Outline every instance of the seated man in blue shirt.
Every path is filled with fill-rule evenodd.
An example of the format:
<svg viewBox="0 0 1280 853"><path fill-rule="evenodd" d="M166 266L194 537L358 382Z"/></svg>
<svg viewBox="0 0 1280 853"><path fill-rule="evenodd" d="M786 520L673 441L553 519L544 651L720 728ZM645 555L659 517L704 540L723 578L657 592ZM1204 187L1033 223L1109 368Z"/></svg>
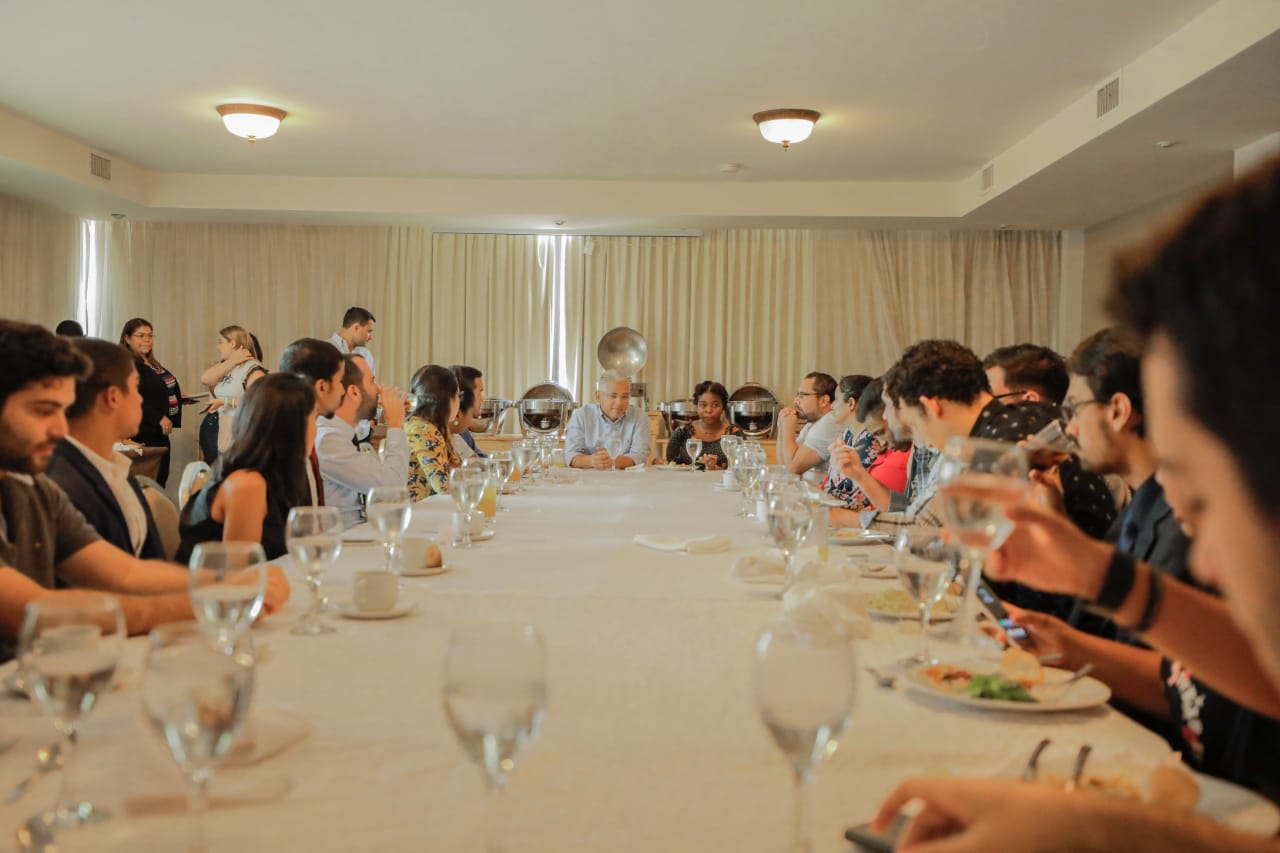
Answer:
<svg viewBox="0 0 1280 853"><path fill-rule="evenodd" d="M651 428L647 413L629 407L630 379L614 371L607 371L601 375L596 384L595 398L597 402L573 411L566 430L565 457L568 465L575 468L622 469L645 463L651 454Z"/></svg>

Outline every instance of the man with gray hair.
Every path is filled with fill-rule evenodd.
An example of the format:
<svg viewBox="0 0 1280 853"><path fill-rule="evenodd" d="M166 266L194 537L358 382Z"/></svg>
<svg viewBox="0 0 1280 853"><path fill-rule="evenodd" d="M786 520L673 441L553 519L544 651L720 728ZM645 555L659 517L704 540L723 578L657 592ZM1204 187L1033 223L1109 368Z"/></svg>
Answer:
<svg viewBox="0 0 1280 853"><path fill-rule="evenodd" d="M605 371L596 382L595 403L574 410L567 426L565 440L565 458L570 468L625 469L648 461L651 448L651 429L647 413L629 407L630 379L615 371Z"/></svg>

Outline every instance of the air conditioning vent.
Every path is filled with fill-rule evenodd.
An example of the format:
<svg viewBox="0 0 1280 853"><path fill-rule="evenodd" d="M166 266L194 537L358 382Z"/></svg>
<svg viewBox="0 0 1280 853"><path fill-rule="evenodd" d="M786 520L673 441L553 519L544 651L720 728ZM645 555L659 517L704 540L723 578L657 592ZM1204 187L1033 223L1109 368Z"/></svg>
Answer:
<svg viewBox="0 0 1280 853"><path fill-rule="evenodd" d="M981 191L985 192L991 189L994 184L994 164L990 164L983 169L981 176Z"/></svg>
<svg viewBox="0 0 1280 853"><path fill-rule="evenodd" d="M1102 116L1118 107L1120 95L1120 78L1116 77L1097 90L1097 118Z"/></svg>
<svg viewBox="0 0 1280 853"><path fill-rule="evenodd" d="M109 181L111 178L111 162L108 158L95 154L91 153L90 158L90 171L92 175Z"/></svg>

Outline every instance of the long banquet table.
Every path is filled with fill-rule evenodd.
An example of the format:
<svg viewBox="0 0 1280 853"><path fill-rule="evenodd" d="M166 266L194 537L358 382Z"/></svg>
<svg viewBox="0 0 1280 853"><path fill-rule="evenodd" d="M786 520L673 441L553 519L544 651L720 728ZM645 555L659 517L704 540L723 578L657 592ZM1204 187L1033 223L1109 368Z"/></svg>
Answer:
<svg viewBox="0 0 1280 853"><path fill-rule="evenodd" d="M761 526L735 517L739 495L716 490L717 475L655 470L638 472L586 472L576 484L540 486L507 498L494 538L470 550L444 549L451 572L402 582L417 611L397 621L351 621L328 614L336 634L298 638L287 631L308 600L299 580L287 610L263 621L253 632L261 654L254 697L254 714L290 712L311 722L311 736L258 765L217 771L213 792L288 779L288 791L267 801L210 810L208 830L212 850L481 850L485 793L480 770L466 758L446 723L441 701L442 659L450 629L474 621L527 622L540 629L547 646L549 699L541 735L516 767L505 801L508 847L526 851L776 851L787 849L791 833L792 773L757 716L752 687L753 643L761 628L780 614L781 603L767 588L737 583L729 574L735 556L769 546ZM918 694L879 688L862 666L891 666L919 642L914 624L878 622L857 646L860 681L853 726L818 775L812 822L818 850L847 850L843 829L867 818L883 795L909 774L980 774L1022 759L1046 733L1067 751L1086 740L1098 751L1158 758L1168 751L1160 740L1109 708L1058 714L995 713L952 707ZM117 810L116 817L66 836L66 850L172 850L186 819L181 811L147 817L122 814L122 799L139 787L182 789L141 717L137 688L143 640L134 639L120 689L107 696L85 724L77 774L83 796ZM51 739L51 730L26 703L8 702L2 721L22 739L0 756L0 792L30 771L35 748ZM732 536L733 550L697 556L656 552L631 544L637 532L682 536L716 532ZM353 570L381 564L378 546L348 543L324 587L333 600L347 598ZM0 809L0 836L10 840L21 820L54 798L57 774L49 774L18 804ZM435 532L453 510L448 498L437 497L415 507L411 530ZM884 589L886 581L866 580L868 590Z"/></svg>

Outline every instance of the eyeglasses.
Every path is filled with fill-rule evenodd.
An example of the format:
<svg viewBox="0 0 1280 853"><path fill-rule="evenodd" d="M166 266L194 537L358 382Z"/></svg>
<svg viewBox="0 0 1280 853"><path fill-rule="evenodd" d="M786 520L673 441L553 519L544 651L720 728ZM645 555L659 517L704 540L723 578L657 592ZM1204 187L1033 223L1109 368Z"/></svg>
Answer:
<svg viewBox="0 0 1280 853"><path fill-rule="evenodd" d="M811 392L797 391L794 397L799 398L809 396L820 396L815 392Z"/></svg>
<svg viewBox="0 0 1280 853"><path fill-rule="evenodd" d="M996 400L1003 402L1011 398L1024 398L1027 392L1023 391L1011 391L1000 394L994 395Z"/></svg>
<svg viewBox="0 0 1280 853"><path fill-rule="evenodd" d="M1093 400L1086 400L1078 402L1068 402L1061 405L1060 411L1064 421L1069 422L1075 418L1080 408L1091 404L1096 405L1105 405L1105 401Z"/></svg>

